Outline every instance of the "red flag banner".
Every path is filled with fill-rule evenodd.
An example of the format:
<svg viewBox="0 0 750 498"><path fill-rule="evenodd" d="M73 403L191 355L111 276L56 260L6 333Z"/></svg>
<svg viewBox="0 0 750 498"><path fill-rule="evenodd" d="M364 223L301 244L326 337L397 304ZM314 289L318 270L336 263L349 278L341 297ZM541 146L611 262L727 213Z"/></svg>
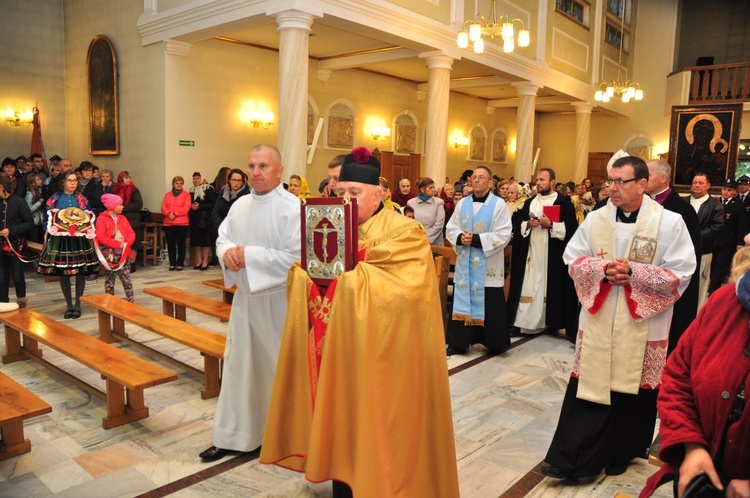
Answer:
<svg viewBox="0 0 750 498"><path fill-rule="evenodd" d="M43 145L40 113L38 108L34 106L33 111L33 122L32 120L33 128L30 151L30 155L37 153L41 155L44 160L44 169L47 170L47 160Z"/></svg>

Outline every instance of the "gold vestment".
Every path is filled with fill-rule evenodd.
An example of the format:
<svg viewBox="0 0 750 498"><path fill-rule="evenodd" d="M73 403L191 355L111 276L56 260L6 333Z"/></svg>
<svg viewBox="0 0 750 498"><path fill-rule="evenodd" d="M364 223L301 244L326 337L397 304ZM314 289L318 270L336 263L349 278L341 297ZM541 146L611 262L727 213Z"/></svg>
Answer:
<svg viewBox="0 0 750 498"><path fill-rule="evenodd" d="M355 497L455 497L459 496L455 448L442 319L435 268L426 234L419 223L386 208L359 226L359 248L367 253L353 270L339 276L330 308L313 409L308 354L308 296L312 282L298 264L292 267L288 280L288 311L260 459L261 463L272 463L305 473L308 480L318 482L334 479L349 484Z"/></svg>

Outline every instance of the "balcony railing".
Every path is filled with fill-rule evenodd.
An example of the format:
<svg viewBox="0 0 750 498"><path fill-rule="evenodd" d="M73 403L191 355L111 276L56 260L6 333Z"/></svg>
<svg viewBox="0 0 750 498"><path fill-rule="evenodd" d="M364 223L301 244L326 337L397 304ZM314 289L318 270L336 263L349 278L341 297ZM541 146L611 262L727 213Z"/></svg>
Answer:
<svg viewBox="0 0 750 498"><path fill-rule="evenodd" d="M735 63L729 64L702 66L684 68L683 71L691 71L691 76L689 96L689 105L712 103L733 103L750 101L750 63Z"/></svg>

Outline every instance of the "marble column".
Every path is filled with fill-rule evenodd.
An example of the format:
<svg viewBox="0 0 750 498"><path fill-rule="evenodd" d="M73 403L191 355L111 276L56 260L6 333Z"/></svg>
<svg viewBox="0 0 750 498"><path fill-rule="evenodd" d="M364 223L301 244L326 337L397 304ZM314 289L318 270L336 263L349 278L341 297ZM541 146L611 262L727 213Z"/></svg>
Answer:
<svg viewBox="0 0 750 498"><path fill-rule="evenodd" d="M275 15L280 34L279 55L279 114L276 126L278 126L278 148L281 154L284 168L283 181L287 181L291 174L306 175L307 119L308 95L309 35L314 18L311 14L292 10L282 12Z"/></svg>
<svg viewBox="0 0 750 498"><path fill-rule="evenodd" d="M426 159L425 176L432 178L438 186L442 184L446 175L449 103L450 83L450 73L454 59L448 56L436 54L425 54L420 56L425 59L429 73L428 78L426 140L425 138L425 153Z"/></svg>
<svg viewBox="0 0 750 498"><path fill-rule="evenodd" d="M517 181L522 182L530 182L534 173L533 168L533 153L535 110L536 95L539 87L528 81L518 82L512 84L516 89L519 101L517 111L517 125L516 158L514 174Z"/></svg>
<svg viewBox="0 0 750 498"><path fill-rule="evenodd" d="M574 159L574 173L573 180L578 183L588 176L588 159L590 143L590 122L593 105L584 101L580 101L571 103L575 108L576 114L576 129Z"/></svg>

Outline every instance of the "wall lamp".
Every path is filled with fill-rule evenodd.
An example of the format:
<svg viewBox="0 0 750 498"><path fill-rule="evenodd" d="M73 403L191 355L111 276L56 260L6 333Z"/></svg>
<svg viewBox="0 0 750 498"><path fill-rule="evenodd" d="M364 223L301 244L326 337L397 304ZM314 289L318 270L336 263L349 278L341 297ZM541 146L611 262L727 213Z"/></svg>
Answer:
<svg viewBox="0 0 750 498"><path fill-rule="evenodd" d="M10 126L21 126L28 127L32 124L33 120L33 111L30 110L22 112L11 110L13 109L7 109L5 112L5 119Z"/></svg>
<svg viewBox="0 0 750 498"><path fill-rule="evenodd" d="M370 135L374 141L382 140L387 140L390 136L391 130L387 127L376 126L371 130Z"/></svg>
<svg viewBox="0 0 750 498"><path fill-rule="evenodd" d="M258 111L253 110L246 113L246 117L242 120L247 124L251 125L255 128L261 127L266 129L273 125L274 119L274 115L272 112L268 112L262 113Z"/></svg>
<svg viewBox="0 0 750 498"><path fill-rule="evenodd" d="M469 138L458 135L454 135L451 139L451 145L455 148L464 148L468 146L469 144Z"/></svg>

